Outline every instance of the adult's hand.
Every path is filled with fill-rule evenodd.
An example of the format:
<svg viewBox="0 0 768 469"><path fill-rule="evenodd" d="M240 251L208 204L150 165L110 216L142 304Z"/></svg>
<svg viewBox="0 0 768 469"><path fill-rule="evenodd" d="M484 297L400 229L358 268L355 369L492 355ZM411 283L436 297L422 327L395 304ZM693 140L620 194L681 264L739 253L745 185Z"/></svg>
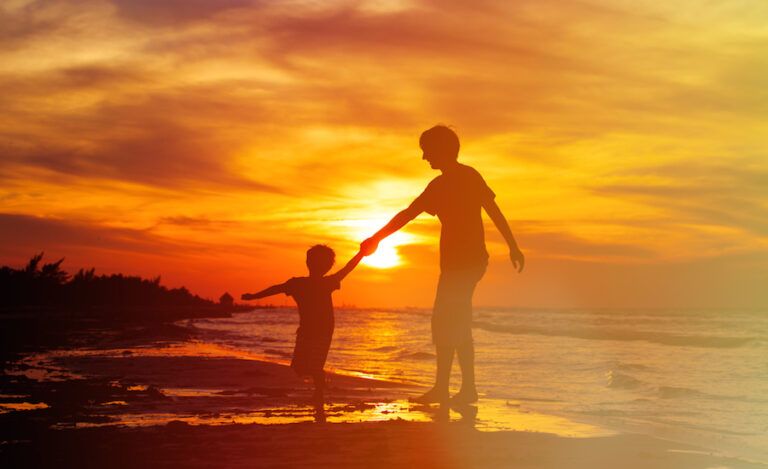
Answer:
<svg viewBox="0 0 768 469"><path fill-rule="evenodd" d="M379 240L372 237L363 241L360 246L360 251L366 256L373 254L378 248Z"/></svg>
<svg viewBox="0 0 768 469"><path fill-rule="evenodd" d="M512 262L514 267L518 270L519 273L523 271L525 263L525 258L522 252L518 248L510 249L510 258Z"/></svg>

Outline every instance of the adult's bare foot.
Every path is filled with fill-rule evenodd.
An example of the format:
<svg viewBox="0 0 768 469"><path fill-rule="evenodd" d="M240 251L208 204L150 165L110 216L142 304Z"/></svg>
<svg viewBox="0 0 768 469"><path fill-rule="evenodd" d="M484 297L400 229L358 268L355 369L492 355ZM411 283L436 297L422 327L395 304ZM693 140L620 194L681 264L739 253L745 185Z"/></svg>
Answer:
<svg viewBox="0 0 768 469"><path fill-rule="evenodd" d="M468 391L462 389L456 394L451 398L451 403L455 405L476 403L478 400L478 395L475 389Z"/></svg>
<svg viewBox="0 0 768 469"><path fill-rule="evenodd" d="M412 402L420 404L447 403L449 400L449 395L447 390L444 391L433 388L419 396L408 399Z"/></svg>

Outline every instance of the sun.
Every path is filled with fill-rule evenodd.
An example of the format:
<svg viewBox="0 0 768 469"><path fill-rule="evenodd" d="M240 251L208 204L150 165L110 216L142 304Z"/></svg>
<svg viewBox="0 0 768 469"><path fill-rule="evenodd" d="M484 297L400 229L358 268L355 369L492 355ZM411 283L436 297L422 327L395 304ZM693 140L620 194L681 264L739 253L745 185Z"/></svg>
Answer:
<svg viewBox="0 0 768 469"><path fill-rule="evenodd" d="M375 253L364 258L361 262L366 265L377 268L384 269L395 267L402 264L401 259L397 249L397 240L392 238L395 235L391 235L380 243Z"/></svg>
<svg viewBox="0 0 768 469"><path fill-rule="evenodd" d="M364 257L360 264L379 269L385 269L394 268L405 264L405 260L400 254L398 248L404 245L412 244L415 239L414 235L408 233L403 231L398 231L383 240L374 254ZM373 233L371 227L378 227L383 226L389 220L383 217L380 219L366 219L344 220L336 223L345 227L350 231L350 236L352 239L361 240L365 239Z"/></svg>

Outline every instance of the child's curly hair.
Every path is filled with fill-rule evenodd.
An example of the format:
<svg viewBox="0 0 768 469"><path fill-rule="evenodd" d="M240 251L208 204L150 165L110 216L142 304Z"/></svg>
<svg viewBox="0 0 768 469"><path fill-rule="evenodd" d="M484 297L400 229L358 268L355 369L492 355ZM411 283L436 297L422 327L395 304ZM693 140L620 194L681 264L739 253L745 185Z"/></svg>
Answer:
<svg viewBox="0 0 768 469"><path fill-rule="evenodd" d="M335 261L335 252L329 247L327 245L317 244L308 249L306 255L306 263L311 273L312 272L317 272L323 274L330 270Z"/></svg>

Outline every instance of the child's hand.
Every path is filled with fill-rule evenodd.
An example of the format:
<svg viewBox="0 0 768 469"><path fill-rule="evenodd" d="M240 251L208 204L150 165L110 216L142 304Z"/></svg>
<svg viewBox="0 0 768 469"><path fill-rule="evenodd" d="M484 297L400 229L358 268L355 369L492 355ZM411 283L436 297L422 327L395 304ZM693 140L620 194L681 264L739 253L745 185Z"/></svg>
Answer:
<svg viewBox="0 0 768 469"><path fill-rule="evenodd" d="M255 299L253 294L247 293L241 295L241 299L244 300L250 300Z"/></svg>

